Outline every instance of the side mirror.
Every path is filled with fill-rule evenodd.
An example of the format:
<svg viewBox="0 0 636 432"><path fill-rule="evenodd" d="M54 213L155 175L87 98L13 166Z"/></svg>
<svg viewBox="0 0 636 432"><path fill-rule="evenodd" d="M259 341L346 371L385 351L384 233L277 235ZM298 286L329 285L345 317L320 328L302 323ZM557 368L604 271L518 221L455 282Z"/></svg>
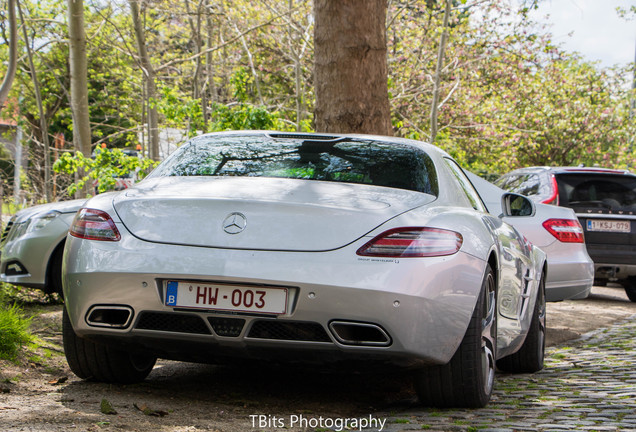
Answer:
<svg viewBox="0 0 636 432"><path fill-rule="evenodd" d="M503 215L505 217L526 217L534 215L536 209L534 203L530 199L525 196L513 193L504 193L501 198Z"/></svg>

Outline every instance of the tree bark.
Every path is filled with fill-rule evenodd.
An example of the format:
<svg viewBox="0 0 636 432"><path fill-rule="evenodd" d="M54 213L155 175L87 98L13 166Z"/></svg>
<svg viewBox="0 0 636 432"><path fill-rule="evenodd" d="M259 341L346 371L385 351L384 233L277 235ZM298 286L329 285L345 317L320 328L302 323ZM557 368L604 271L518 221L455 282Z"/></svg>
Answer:
<svg viewBox="0 0 636 432"><path fill-rule="evenodd" d="M87 158L92 154L90 119L88 105L87 55L86 50L86 39L84 19L84 5L83 0L68 0L69 40L70 88L72 117L73 117L73 140L76 151L81 151ZM88 184L83 190L78 192L79 197L87 196ZM80 178L84 173L79 173Z"/></svg>
<svg viewBox="0 0 636 432"><path fill-rule="evenodd" d="M148 129L150 145L149 146L149 154L150 158L156 161L160 160L159 144L158 110L156 106L157 95L156 80L156 74L151 62L146 46L145 33L141 19L139 4L139 0L129 0L134 30L137 42L139 59L145 77L146 87L146 96L148 104Z"/></svg>
<svg viewBox="0 0 636 432"><path fill-rule="evenodd" d="M25 21L19 3L18 6L18 11L20 15L22 26L24 42L26 46L30 72L34 88L34 93L38 109L41 137L41 141L43 148L44 176L44 183L43 187L46 202L51 202L51 185L50 179L51 171L50 148L48 136L48 121L45 114L42 99L42 94L37 76L33 59L33 55L27 33Z"/></svg>
<svg viewBox="0 0 636 432"><path fill-rule="evenodd" d="M442 33L440 39L434 82L433 97L431 105L430 124L430 142L434 143L436 139L438 131L438 114L440 93L441 73L443 66L446 45L448 37L448 27L451 5L450 0L446 0Z"/></svg>
<svg viewBox="0 0 636 432"><path fill-rule="evenodd" d="M205 64L206 76L206 84L202 93L202 101L201 99L204 125L204 131L208 132L210 102L215 102L216 91L213 74L212 61L212 52L207 50ZM213 26L211 14L209 8L206 8L206 13L207 47L208 49L212 47L213 39Z"/></svg>
<svg viewBox="0 0 636 432"><path fill-rule="evenodd" d="M196 22L192 17L193 13L190 9L190 4L191 0L184 0L184 4L186 9L188 20L192 34L192 38L195 48L195 54L197 54L195 62L195 70L193 76L193 92L192 94L194 99L198 99L201 97L200 92L200 78L202 66L202 58L200 54L202 51L202 46L203 42L201 33L203 6L204 8L203 1L199 1L195 14L196 18Z"/></svg>
<svg viewBox="0 0 636 432"><path fill-rule="evenodd" d="M290 55L293 61L294 67L296 114L296 131L302 131L302 122L304 118L305 107L304 96L304 88L302 80L302 67L301 58L306 44L303 46L299 43L302 39L301 29L295 26L293 14L295 7L295 0L288 0L288 13L286 30Z"/></svg>
<svg viewBox="0 0 636 432"><path fill-rule="evenodd" d="M4 79L0 88L0 112L1 112L13 82L17 68L17 22L15 10L16 10L16 0L8 0L9 37L9 59L7 71Z"/></svg>
<svg viewBox="0 0 636 432"><path fill-rule="evenodd" d="M387 52L385 23L387 10L387 0L315 0L314 5L315 26L314 31L315 60L314 69L314 78L316 97L315 114L315 126L317 132L348 133L365 133L385 135L393 135L392 131L387 83Z"/></svg>

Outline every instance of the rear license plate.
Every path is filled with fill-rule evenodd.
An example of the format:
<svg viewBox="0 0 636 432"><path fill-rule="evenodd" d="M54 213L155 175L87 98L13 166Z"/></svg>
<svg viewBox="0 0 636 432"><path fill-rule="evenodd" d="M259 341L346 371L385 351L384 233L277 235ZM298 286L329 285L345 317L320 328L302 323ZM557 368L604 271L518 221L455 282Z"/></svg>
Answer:
<svg viewBox="0 0 636 432"><path fill-rule="evenodd" d="M288 289L284 288L264 287L245 287L230 285L208 283L177 281L167 281L166 286L166 306L240 312L246 312L270 314L286 314L287 298Z"/></svg>
<svg viewBox="0 0 636 432"><path fill-rule="evenodd" d="M605 220L587 219L587 231L593 231L616 232L631 232L631 225L630 221L614 220Z"/></svg>

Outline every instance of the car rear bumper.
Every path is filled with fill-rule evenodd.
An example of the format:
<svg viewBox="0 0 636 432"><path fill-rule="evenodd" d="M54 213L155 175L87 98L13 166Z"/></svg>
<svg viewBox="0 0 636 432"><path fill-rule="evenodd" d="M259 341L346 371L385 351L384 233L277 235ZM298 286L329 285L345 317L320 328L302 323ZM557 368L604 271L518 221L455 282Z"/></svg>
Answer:
<svg viewBox="0 0 636 432"><path fill-rule="evenodd" d="M570 280L563 284L553 283L546 284L546 301L551 302L555 302L565 300L583 299L588 297L591 291L593 284L593 280L586 279L584 280Z"/></svg>
<svg viewBox="0 0 636 432"><path fill-rule="evenodd" d="M594 262L595 274L595 279L608 280L617 280L624 279L631 276L636 276L636 246L630 245L611 245L587 244L588 252Z"/></svg>
<svg viewBox="0 0 636 432"><path fill-rule="evenodd" d="M161 357L213 362L225 357L256 358L291 358L283 353L304 350L315 358L379 360L406 366L418 364L438 364L448 362L464 336L481 286L485 264L482 260L461 252L451 256L420 259L369 259L356 256L353 248L321 253L234 251L155 244L129 238L117 247L107 242L68 241L65 257L64 293L71 323L79 336L149 349ZM207 310L178 309L165 304L166 280L211 281L239 286L269 286L286 287L289 291L287 312L277 316ZM120 320L121 327L96 324L93 313L96 307L100 308L129 311L129 317ZM334 328L334 323L344 323L344 334ZM359 335L372 335L370 342ZM125 312L111 312L115 317Z"/></svg>
<svg viewBox="0 0 636 432"><path fill-rule="evenodd" d="M589 294L593 285L594 277L594 264L587 252L584 244L578 244L555 242L544 249L548 258L548 272L546 282L546 301L552 302L565 300L586 298Z"/></svg>
<svg viewBox="0 0 636 432"><path fill-rule="evenodd" d="M636 276L636 264L629 265L623 264L618 265L614 264L604 263L595 263L595 279L602 280L608 280L615 281L628 278L632 276Z"/></svg>
<svg viewBox="0 0 636 432"><path fill-rule="evenodd" d="M590 256L595 263L610 263L616 265L628 265L636 263L636 245L606 244L605 245L587 243L587 249Z"/></svg>

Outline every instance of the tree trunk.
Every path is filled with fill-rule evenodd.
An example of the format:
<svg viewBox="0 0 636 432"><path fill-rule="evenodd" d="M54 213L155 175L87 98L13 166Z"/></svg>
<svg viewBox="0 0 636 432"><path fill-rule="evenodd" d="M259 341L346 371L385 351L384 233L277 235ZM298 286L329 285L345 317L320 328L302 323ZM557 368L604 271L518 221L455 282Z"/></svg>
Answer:
<svg viewBox="0 0 636 432"><path fill-rule="evenodd" d="M430 124L430 142L434 143L436 139L438 131L438 113L440 92L441 74L443 66L446 45L448 37L448 27L451 5L450 0L446 0L445 10L443 24L442 34L440 38L439 48L435 73L434 82L433 97L431 105Z"/></svg>
<svg viewBox="0 0 636 432"><path fill-rule="evenodd" d="M207 50L205 63L206 75L206 84L202 93L202 109L204 125L204 131L208 132L210 102L215 102L215 97L216 91L212 69L212 52ZM213 37L212 33L213 29L212 17L209 8L206 8L207 49L210 49L213 44Z"/></svg>
<svg viewBox="0 0 636 432"><path fill-rule="evenodd" d="M296 131L302 131L302 122L304 118L304 94L302 82L302 70L301 57L302 47L299 46L299 41L302 35L299 35L300 30L295 27L293 19L293 12L295 7L294 0L289 0L288 5L288 16L286 29L290 54L294 64L295 91L296 113Z"/></svg>
<svg viewBox="0 0 636 432"><path fill-rule="evenodd" d="M392 135L387 83L387 52L385 23L387 10L387 0L315 0L314 5L315 26L314 31L315 60L314 75L316 97L315 114L316 131L338 133L365 133L385 135Z"/></svg>
<svg viewBox="0 0 636 432"><path fill-rule="evenodd" d="M14 79L17 67L17 22L15 10L16 10L16 0L8 0L8 15L10 32L9 39L9 58L7 72L0 88L0 112L1 112Z"/></svg>
<svg viewBox="0 0 636 432"><path fill-rule="evenodd" d="M139 59L146 81L146 96L148 103L148 128L150 145L149 146L149 157L157 162L160 158L159 151L159 140L158 111L156 105L157 96L156 81L156 74L147 51L144 28L141 20L139 4L139 0L129 0L135 35L137 40Z"/></svg>
<svg viewBox="0 0 636 432"><path fill-rule="evenodd" d="M69 54L71 90L71 105L73 121L73 140L76 151L81 151L87 158L92 154L91 142L91 133L88 100L87 60L86 47L86 38L84 20L84 7L83 0L68 0L69 38ZM78 191L78 197L86 196L88 189L88 184L82 191ZM78 173L82 177L83 173Z"/></svg>
<svg viewBox="0 0 636 432"><path fill-rule="evenodd" d="M190 9L190 4L191 0L184 0L184 4L186 9L189 24L192 35L192 40L195 47L195 55L197 53L195 70L193 76L193 99L198 99L201 97L200 92L200 78L202 66L202 57L199 55L202 51L202 45L203 43L201 34L203 5L203 0L199 1L197 8L194 14ZM192 19L192 15L196 15L196 22Z"/></svg>
<svg viewBox="0 0 636 432"><path fill-rule="evenodd" d="M41 143L43 147L44 175L44 183L43 187L46 202L51 202L51 185L50 178L51 170L50 149L48 135L48 122L44 111L41 92L33 59L33 55L27 33L25 21L19 3L18 10L21 18L24 42L27 50L30 72L34 88L34 95L36 100L36 104L38 108L41 137Z"/></svg>

